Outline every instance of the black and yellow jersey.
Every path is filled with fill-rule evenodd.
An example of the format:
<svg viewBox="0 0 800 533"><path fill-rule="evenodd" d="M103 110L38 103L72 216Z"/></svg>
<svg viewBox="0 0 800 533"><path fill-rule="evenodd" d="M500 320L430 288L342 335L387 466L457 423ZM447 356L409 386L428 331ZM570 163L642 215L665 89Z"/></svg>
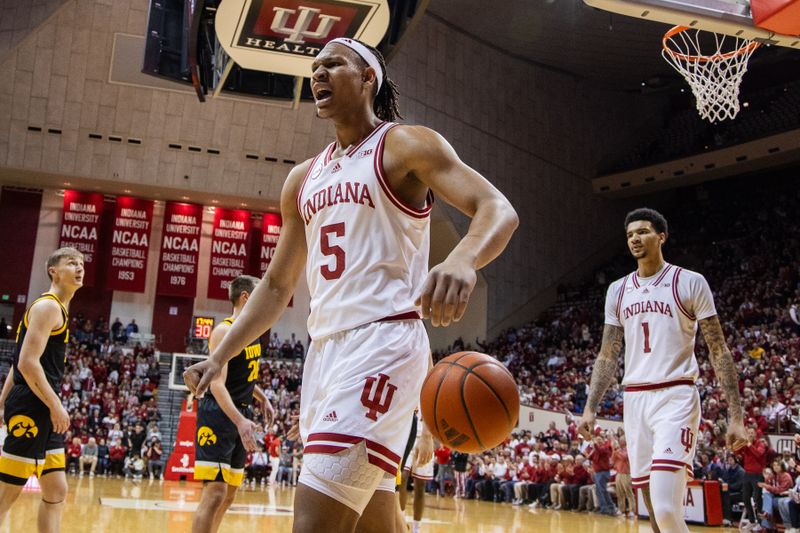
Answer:
<svg viewBox="0 0 800 533"><path fill-rule="evenodd" d="M55 294L45 293L31 304L26 311L17 329L16 346L13 363L14 383L29 388L24 378L17 368L23 343L28 330L28 323L30 310L37 302L47 299L51 299L58 303L62 313L63 323L58 329L51 332L40 359L40 363L44 371L47 380L55 392L59 392L60 383L64 374L66 357L66 348L69 338L68 324L69 320L67 309Z"/></svg>
<svg viewBox="0 0 800 533"><path fill-rule="evenodd" d="M225 385L234 403L238 406L251 405L253 392L259 373L259 365L261 354L261 347L260 340L256 339L237 355L228 362L227 376ZM224 324L232 325L234 320L231 316L223 320Z"/></svg>

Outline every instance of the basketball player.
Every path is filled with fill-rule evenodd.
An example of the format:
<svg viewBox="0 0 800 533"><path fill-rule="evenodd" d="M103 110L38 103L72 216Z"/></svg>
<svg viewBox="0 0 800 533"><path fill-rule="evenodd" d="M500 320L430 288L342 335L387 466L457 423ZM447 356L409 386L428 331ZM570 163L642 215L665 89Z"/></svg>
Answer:
<svg viewBox="0 0 800 533"><path fill-rule="evenodd" d="M77 249L67 247L56 250L47 258L46 269L51 282L50 289L30 305L18 327L14 360L0 399L8 432L0 458L0 524L30 476L37 475L41 486L42 496L37 522L39 532L55 533L59 531L63 506L67 490L65 471L64 434L69 428L70 420L58 394L65 366L69 319L68 306L76 291L82 286L84 271L83 255Z"/></svg>
<svg viewBox="0 0 800 533"><path fill-rule="evenodd" d="M625 344L624 418L633 487L642 489L654 532L689 532L683 520L683 503L687 478L691 476L700 419L700 401L694 382L699 372L694 350L698 324L708 346L710 360L728 403L729 422L726 439L729 446L736 450L747 444L737 372L716 312L711 291L704 276L664 262L662 247L668 236L667 220L653 209L641 208L628 213L625 222L629 250L638 263L638 269L609 286L605 308L605 325L600 352L594 366L586 407L578 428L587 440L594 427L598 406L606 390L617 380L618 356Z"/></svg>
<svg viewBox="0 0 800 533"><path fill-rule="evenodd" d="M425 484L433 479L434 463L434 448L433 437L425 424L420 424L421 418L415 413L415 417L418 421L414 424L421 429L415 437L411 455L411 464L405 466L402 472L399 496L400 510L405 511L408 494L408 480L410 476L413 480L413 493L414 491L412 533L419 533L425 506Z"/></svg>
<svg viewBox="0 0 800 533"><path fill-rule="evenodd" d="M225 513L232 503L238 488L242 482L247 451L255 451L257 444L254 434L259 428L251 419L250 400L254 397L262 406L265 416L265 425L269 428L274 417L274 411L263 390L257 386L261 353L260 341L256 338L222 368L218 378L210 384L210 394L200 400L197 416L196 455L194 478L205 481L192 529L193 533L216 533ZM229 298L233 306L233 314L214 329L209 339L209 349L213 351L227 334L260 279L251 276L242 275L231 281L228 290Z"/></svg>
<svg viewBox="0 0 800 533"><path fill-rule="evenodd" d="M292 169L283 187L281 202L284 224L273 261L242 313L210 358L187 369L185 379L192 390L201 395L219 373L221 366L249 341L272 326L287 305L304 265L311 296L311 312L307 323L312 340L304 367L300 430L305 447L304 462L294 503L294 533L343 532L362 531L392 531L395 517L395 477L426 371L429 345L420 317L430 319L433 326L446 326L463 317L478 271L503 251L519 221L509 201L478 173L461 161L444 138L426 127L393 124L399 116L397 87L387 76L383 58L377 50L351 39L336 39L327 44L313 62L311 85L319 117L333 121L337 137L315 157ZM473 219L467 233L444 261L427 273L430 215L434 193Z"/></svg>

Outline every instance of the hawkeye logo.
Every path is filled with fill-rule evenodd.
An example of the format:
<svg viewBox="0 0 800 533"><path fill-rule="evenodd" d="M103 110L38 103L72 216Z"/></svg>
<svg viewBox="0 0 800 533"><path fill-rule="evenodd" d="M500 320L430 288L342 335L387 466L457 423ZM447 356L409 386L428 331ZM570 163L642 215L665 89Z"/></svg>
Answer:
<svg viewBox="0 0 800 533"><path fill-rule="evenodd" d="M10 420L8 425L10 434L15 437L33 439L38 435L38 429L33 420L27 416L21 415L15 415Z"/></svg>
<svg viewBox="0 0 800 533"><path fill-rule="evenodd" d="M197 439L200 446L209 446L217 443L217 438L212 429L206 426L202 426L198 431L197 435Z"/></svg>

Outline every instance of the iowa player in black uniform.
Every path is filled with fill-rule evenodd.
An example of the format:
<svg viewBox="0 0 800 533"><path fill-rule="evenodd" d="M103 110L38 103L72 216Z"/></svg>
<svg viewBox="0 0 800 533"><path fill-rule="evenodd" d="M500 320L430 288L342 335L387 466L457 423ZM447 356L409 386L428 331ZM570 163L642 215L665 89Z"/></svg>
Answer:
<svg viewBox="0 0 800 533"><path fill-rule="evenodd" d="M51 280L50 290L34 301L25 313L17 331L17 344L12 369L4 385L0 400L8 432L0 460L0 523L19 495L28 478L34 474L39 477L42 491L42 500L38 514L38 529L40 533L55 533L59 531L62 511L67 490L63 434L68 430L70 419L57 393L64 372L66 345L69 339L68 324L68 306L76 291L82 286L84 270L83 255L74 248L61 248L51 254L47 261L47 273Z"/></svg>
<svg viewBox="0 0 800 533"><path fill-rule="evenodd" d="M246 451L256 451L255 433L259 427L251 420L252 414L249 406L253 397L260 403L265 414L265 424L270 425L275 414L265 394L256 384L258 377L261 352L260 340L256 339L227 363L218 379L211 383L210 393L201 399L198 407L194 479L206 481L193 524L192 533L213 533L217 531L225 513L234 500L236 491L243 481ZM228 291L233 307L233 314L214 329L209 339L209 349L213 350L222 340L260 279L250 276L239 276L232 281Z"/></svg>

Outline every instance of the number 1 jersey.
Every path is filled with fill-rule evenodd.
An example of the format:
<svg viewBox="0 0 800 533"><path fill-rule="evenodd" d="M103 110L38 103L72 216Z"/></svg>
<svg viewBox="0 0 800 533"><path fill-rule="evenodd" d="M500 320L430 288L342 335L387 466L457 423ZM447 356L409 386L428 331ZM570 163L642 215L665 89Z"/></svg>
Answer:
<svg viewBox="0 0 800 533"><path fill-rule="evenodd" d="M683 379L697 380L699 370L694 351L698 321L717 315L710 287L702 275L667 263L657 274L647 278L640 278L635 271L610 285L607 294L605 308L605 324L624 328L625 350L625 373L622 385L660 384Z"/></svg>
<svg viewBox="0 0 800 533"><path fill-rule="evenodd" d="M306 272L311 299L308 331L313 340L390 317L414 318L416 311L414 301L421 291L428 269L430 230L429 216L434 198L429 194L424 208L419 209L405 204L393 194L383 170L382 159L386 134L397 124L383 122L359 144L337 159L331 158L336 146L335 142L314 158L298 193L297 206L305 225L308 254Z"/></svg>

